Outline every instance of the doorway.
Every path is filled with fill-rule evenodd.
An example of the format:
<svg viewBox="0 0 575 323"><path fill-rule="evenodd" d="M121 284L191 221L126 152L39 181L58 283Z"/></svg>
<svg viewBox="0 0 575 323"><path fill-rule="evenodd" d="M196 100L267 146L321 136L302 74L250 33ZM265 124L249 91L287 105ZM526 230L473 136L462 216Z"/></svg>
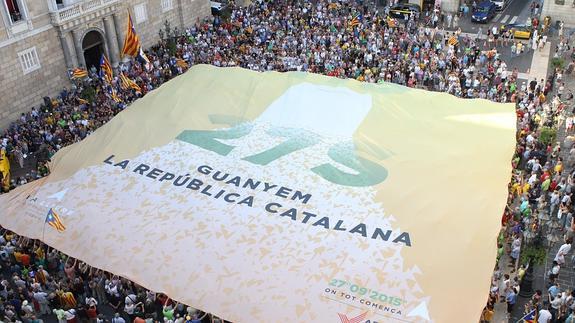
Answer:
<svg viewBox="0 0 575 323"><path fill-rule="evenodd" d="M82 44L83 53L87 69L91 69L93 67L99 70L100 68L100 61L101 57L104 52L104 42L102 34L99 32L94 30L89 32L85 35L83 39Z"/></svg>

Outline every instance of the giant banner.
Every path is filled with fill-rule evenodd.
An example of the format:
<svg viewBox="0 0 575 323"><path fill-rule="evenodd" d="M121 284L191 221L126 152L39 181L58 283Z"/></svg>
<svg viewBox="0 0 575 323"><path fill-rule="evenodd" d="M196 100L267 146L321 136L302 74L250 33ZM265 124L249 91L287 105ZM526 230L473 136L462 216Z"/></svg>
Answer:
<svg viewBox="0 0 575 323"><path fill-rule="evenodd" d="M83 141L58 151L52 163L52 175L0 197L0 224L20 234L37 239L91 265L128 278L156 292L163 292L176 300L235 322L476 322L486 301L496 254L496 238L505 204L515 142L515 107L481 100L462 100L446 94L432 93L391 84L370 84L303 73L259 73L236 68L226 69L200 65L146 95Z"/></svg>

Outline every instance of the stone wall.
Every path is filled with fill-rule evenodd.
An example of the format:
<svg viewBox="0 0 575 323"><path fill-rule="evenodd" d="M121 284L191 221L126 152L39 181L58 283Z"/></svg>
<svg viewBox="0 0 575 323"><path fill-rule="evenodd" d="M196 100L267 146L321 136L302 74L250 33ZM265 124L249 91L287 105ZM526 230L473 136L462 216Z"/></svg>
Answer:
<svg viewBox="0 0 575 323"><path fill-rule="evenodd" d="M74 44L70 30L75 29L82 35L89 29L99 29L102 33L104 29L101 18L92 17L93 13L81 18L82 24L69 27L61 27L52 26L47 2L38 0L26 0L28 15L32 18L26 30L16 34L12 33L12 29L6 28L4 7L0 7L0 129L4 129L9 123L17 118L21 113L30 111L31 107L36 106L41 103L44 96L52 96L58 93L61 89L70 85L63 51L58 32L58 28L64 28L63 35L68 46L74 67L78 65L75 53ZM115 27L119 36L118 43L119 50L121 50L126 30L128 8L134 20L134 5L146 3L147 20L139 23L134 22L136 30L144 48L150 47L158 42L159 36L158 31L164 28L164 22L168 20L172 28L176 26L180 29L191 26L198 19L210 15L210 0L172 0L172 8L168 10L162 10L162 0L127 0L121 1L114 13L117 17ZM35 46L41 68L24 74L19 58L17 53ZM105 39L107 51L111 49L107 39Z"/></svg>
<svg viewBox="0 0 575 323"><path fill-rule="evenodd" d="M209 0L172 0L172 9L164 11L162 7L162 0L154 1L131 0L125 1L126 7L131 12L135 28L140 38L143 47L147 48L155 44L159 41L159 30L164 28L165 21L168 21L172 29L176 27L181 30L194 24L198 18L202 18L210 14L210 4ZM134 11L134 7L143 3L146 4L147 19L143 22L137 23ZM127 16L127 10L118 13L122 22L120 27L122 38L122 44L125 35Z"/></svg>
<svg viewBox="0 0 575 323"><path fill-rule="evenodd" d="M66 73L66 69L61 46L55 28L49 30L11 44L0 49L0 93L0 129L4 129L9 123L17 118L21 113L30 111L31 107L36 106L42 102L42 97L56 94L64 87L70 84ZM41 68L25 74L17 53L35 46Z"/></svg>
<svg viewBox="0 0 575 323"><path fill-rule="evenodd" d="M564 5L556 4L555 0L545 0L543 6L542 13L542 17L549 16L551 17L551 23L554 24L557 20L561 20L565 22L565 27L575 27L575 9L573 6L573 0L565 0Z"/></svg>
<svg viewBox="0 0 575 323"><path fill-rule="evenodd" d="M199 19L200 21L207 16L211 16L211 8L209 0L180 0L177 2L181 2L182 8L183 21L185 26L189 27L195 24Z"/></svg>

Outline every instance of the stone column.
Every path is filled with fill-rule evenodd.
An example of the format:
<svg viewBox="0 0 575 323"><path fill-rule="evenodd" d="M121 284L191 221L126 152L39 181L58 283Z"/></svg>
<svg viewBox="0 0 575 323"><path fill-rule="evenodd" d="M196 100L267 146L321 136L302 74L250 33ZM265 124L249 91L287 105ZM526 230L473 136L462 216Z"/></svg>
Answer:
<svg viewBox="0 0 575 323"><path fill-rule="evenodd" d="M125 23L124 25L120 24L120 20L118 14L114 13L115 14L112 14L113 21L115 28L114 28L116 35L116 39L117 47L120 52L123 47L123 41L121 29L125 28ZM127 21L127 16L126 19Z"/></svg>
<svg viewBox="0 0 575 323"><path fill-rule="evenodd" d="M83 53L82 44L81 33L79 30L75 29L72 32L73 40L77 59L78 65L85 68L86 66L85 59Z"/></svg>
<svg viewBox="0 0 575 323"><path fill-rule="evenodd" d="M119 59L119 55L118 42L116 34L116 30L113 18L111 16L107 16L103 18L104 22L104 26L109 53L110 58L113 66L117 66Z"/></svg>
<svg viewBox="0 0 575 323"><path fill-rule="evenodd" d="M68 44L66 35L68 34L64 32L59 32L59 37L61 44L65 60L66 66L69 70L70 69L74 66L73 63L72 58Z"/></svg>
<svg viewBox="0 0 575 323"><path fill-rule="evenodd" d="M178 0L178 7L175 9L177 9L180 22L180 29L183 31L185 31L187 26L185 25L184 18L184 10L182 0Z"/></svg>

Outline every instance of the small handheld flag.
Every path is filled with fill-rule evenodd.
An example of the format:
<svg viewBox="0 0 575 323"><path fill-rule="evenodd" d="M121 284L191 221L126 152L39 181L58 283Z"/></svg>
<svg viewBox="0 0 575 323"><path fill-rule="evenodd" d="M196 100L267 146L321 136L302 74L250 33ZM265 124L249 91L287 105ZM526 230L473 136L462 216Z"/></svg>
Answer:
<svg viewBox="0 0 575 323"><path fill-rule="evenodd" d="M120 78L121 82L120 84L122 89L126 90L131 89L135 90L137 92L141 92L141 89L139 85L129 78L122 72L120 74Z"/></svg>
<svg viewBox="0 0 575 323"><path fill-rule="evenodd" d="M46 217L45 222L54 228L59 232L62 232L66 230L66 228L62 222L58 214L51 208L50 209Z"/></svg>
<svg viewBox="0 0 575 323"><path fill-rule="evenodd" d="M176 65L184 69L189 67L187 62L184 60L179 58L177 59L176 60Z"/></svg>
<svg viewBox="0 0 575 323"><path fill-rule="evenodd" d="M454 36L451 36L448 40L448 44L452 46L454 46L458 44L458 40L456 36L452 35Z"/></svg>
<svg viewBox="0 0 575 323"><path fill-rule="evenodd" d="M111 97L115 102L120 103L123 101L118 96L116 91L115 89L110 87L109 90L110 97Z"/></svg>
<svg viewBox="0 0 575 323"><path fill-rule="evenodd" d="M524 323L535 323L536 319L536 311L535 309L533 310L524 316L521 320L523 320Z"/></svg>
<svg viewBox="0 0 575 323"><path fill-rule="evenodd" d="M148 58L140 46L138 56L137 54L136 59L142 63L146 69L146 70L150 70L151 68L151 64Z"/></svg>
<svg viewBox="0 0 575 323"><path fill-rule="evenodd" d="M84 69L80 68L75 68L72 72L71 78L74 79L80 79L88 76L88 72Z"/></svg>
<svg viewBox="0 0 575 323"><path fill-rule="evenodd" d="M77 100L79 104L87 104L90 102L86 100L81 98L77 97Z"/></svg>
<svg viewBox="0 0 575 323"><path fill-rule="evenodd" d="M358 13L359 14L355 14L353 18L349 21L349 26L352 27L352 28L357 26L360 25L361 19L362 21L362 16Z"/></svg>

